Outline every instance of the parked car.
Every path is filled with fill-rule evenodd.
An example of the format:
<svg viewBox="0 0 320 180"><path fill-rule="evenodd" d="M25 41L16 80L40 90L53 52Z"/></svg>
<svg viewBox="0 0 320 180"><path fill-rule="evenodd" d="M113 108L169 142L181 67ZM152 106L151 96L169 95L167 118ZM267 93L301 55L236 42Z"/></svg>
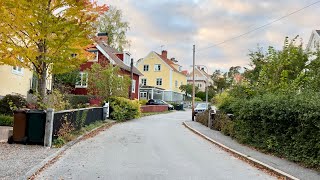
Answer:
<svg viewBox="0 0 320 180"><path fill-rule="evenodd" d="M151 99L145 104L148 105L168 105L168 110L173 110L174 108L174 106L160 99Z"/></svg>
<svg viewBox="0 0 320 180"><path fill-rule="evenodd" d="M198 114L199 113L205 112L206 110L211 109L211 107L209 103L201 103L197 104L197 105L194 110L194 115Z"/></svg>

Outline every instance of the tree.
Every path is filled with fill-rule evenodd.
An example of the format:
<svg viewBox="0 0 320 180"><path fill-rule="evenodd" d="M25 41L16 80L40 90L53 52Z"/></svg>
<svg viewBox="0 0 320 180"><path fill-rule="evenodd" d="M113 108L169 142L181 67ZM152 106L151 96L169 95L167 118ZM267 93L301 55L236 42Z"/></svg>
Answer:
<svg viewBox="0 0 320 180"><path fill-rule="evenodd" d="M129 23L125 21L122 20L122 14L121 10L114 8L116 7L110 6L109 10L101 16L100 15L99 20L97 26L97 27L100 32L107 32L108 34L108 45L120 51L123 51L125 45L129 45L129 41L126 38L126 33L129 29Z"/></svg>
<svg viewBox="0 0 320 180"><path fill-rule="evenodd" d="M96 95L105 100L106 100L112 96L123 97L129 98L128 97L128 93L129 87L131 83L130 77L127 75L120 75L120 68L116 66L114 67L110 65L106 67L102 66L101 65L96 63L92 65L90 70L88 70L88 89L90 94Z"/></svg>
<svg viewBox="0 0 320 180"><path fill-rule="evenodd" d="M224 73L220 70L215 70L212 76L211 77L214 83L215 88L216 86L217 93L221 93L221 92L229 87L227 81L227 73L222 74Z"/></svg>
<svg viewBox="0 0 320 180"><path fill-rule="evenodd" d="M193 85L192 84L188 84L186 85L182 85L178 88L183 92L185 92L185 97L188 97L188 94L192 95L193 89ZM199 89L196 85L195 88L195 95L198 91Z"/></svg>
<svg viewBox="0 0 320 180"><path fill-rule="evenodd" d="M39 79L38 88L40 98L44 102L46 95L46 79L51 74L56 74L66 72L78 68L81 63L85 61L88 54L84 47L91 43L90 37L94 33L94 28L92 24L98 16L107 10L107 6L98 6L97 2L89 0L49 0L45 1L31 0L7 0L0 2L0 64L6 64L28 68L35 72Z"/></svg>

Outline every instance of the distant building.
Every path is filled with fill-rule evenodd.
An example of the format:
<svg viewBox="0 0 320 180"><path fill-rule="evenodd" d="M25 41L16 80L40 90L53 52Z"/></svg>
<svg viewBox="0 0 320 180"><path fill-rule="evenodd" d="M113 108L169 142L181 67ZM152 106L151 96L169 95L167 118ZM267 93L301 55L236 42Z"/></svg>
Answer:
<svg viewBox="0 0 320 180"><path fill-rule="evenodd" d="M159 54L153 51L148 54L145 58L139 60L136 65L138 69L142 72L144 76L140 79L140 99L161 99L167 101L183 101L183 94L179 88L182 85L187 85L187 77L185 73L183 73L182 68L183 67L176 63L179 62L174 58L168 59L168 53L165 49L161 54Z"/></svg>
<svg viewBox="0 0 320 180"><path fill-rule="evenodd" d="M199 91L205 91L206 85L211 86L209 85L213 85L213 80L212 80L210 75L205 72L204 69L199 66L195 66L195 74L194 72L195 80L195 87L196 85L199 89ZM188 84L193 84L193 70L192 72L188 74Z"/></svg>

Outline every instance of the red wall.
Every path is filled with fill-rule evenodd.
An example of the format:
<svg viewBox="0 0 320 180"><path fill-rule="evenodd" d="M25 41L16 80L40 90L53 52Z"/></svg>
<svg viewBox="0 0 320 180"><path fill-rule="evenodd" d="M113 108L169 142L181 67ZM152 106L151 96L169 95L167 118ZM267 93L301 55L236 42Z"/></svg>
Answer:
<svg viewBox="0 0 320 180"><path fill-rule="evenodd" d="M87 62L81 65L80 67L80 71L84 71L89 68L94 64L92 63L98 63L104 66L108 65L110 63L108 59L99 51L98 58L98 62ZM135 93L132 93L132 97L135 99L138 99L139 97L139 76L135 74L133 74L133 79L136 80L136 84ZM72 94L81 95L86 95L88 94L88 90L85 88L75 88L72 92ZM125 70L121 70L121 74L128 75L130 78L130 72ZM118 57L123 59L123 54L117 54ZM129 94L129 90L128 88L128 92Z"/></svg>
<svg viewBox="0 0 320 180"><path fill-rule="evenodd" d="M168 111L168 105L144 105L146 106L141 106L141 112L145 113L150 112L161 112Z"/></svg>

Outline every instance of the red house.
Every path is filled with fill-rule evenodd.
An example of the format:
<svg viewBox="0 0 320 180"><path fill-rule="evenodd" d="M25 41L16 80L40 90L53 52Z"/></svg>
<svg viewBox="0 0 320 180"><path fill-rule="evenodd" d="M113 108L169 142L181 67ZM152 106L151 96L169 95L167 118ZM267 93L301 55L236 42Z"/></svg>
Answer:
<svg viewBox="0 0 320 180"><path fill-rule="evenodd" d="M107 37L108 39L107 33L98 33L97 39L96 39L94 44L86 50L95 54L94 58L81 65L80 70L80 77L76 84L73 94L81 95L85 95L89 92L87 91L88 83L87 85L88 75L84 71L89 68L95 63L98 63L102 65L106 65L111 64L115 66L119 66L122 74L131 76L131 67L130 69L131 57L130 59L131 54L128 52L121 52L111 47L107 43ZM132 86L131 93L131 97L137 99L139 98L139 77L143 75L137 68L133 66L132 72L133 72ZM129 89L128 92L129 94Z"/></svg>

